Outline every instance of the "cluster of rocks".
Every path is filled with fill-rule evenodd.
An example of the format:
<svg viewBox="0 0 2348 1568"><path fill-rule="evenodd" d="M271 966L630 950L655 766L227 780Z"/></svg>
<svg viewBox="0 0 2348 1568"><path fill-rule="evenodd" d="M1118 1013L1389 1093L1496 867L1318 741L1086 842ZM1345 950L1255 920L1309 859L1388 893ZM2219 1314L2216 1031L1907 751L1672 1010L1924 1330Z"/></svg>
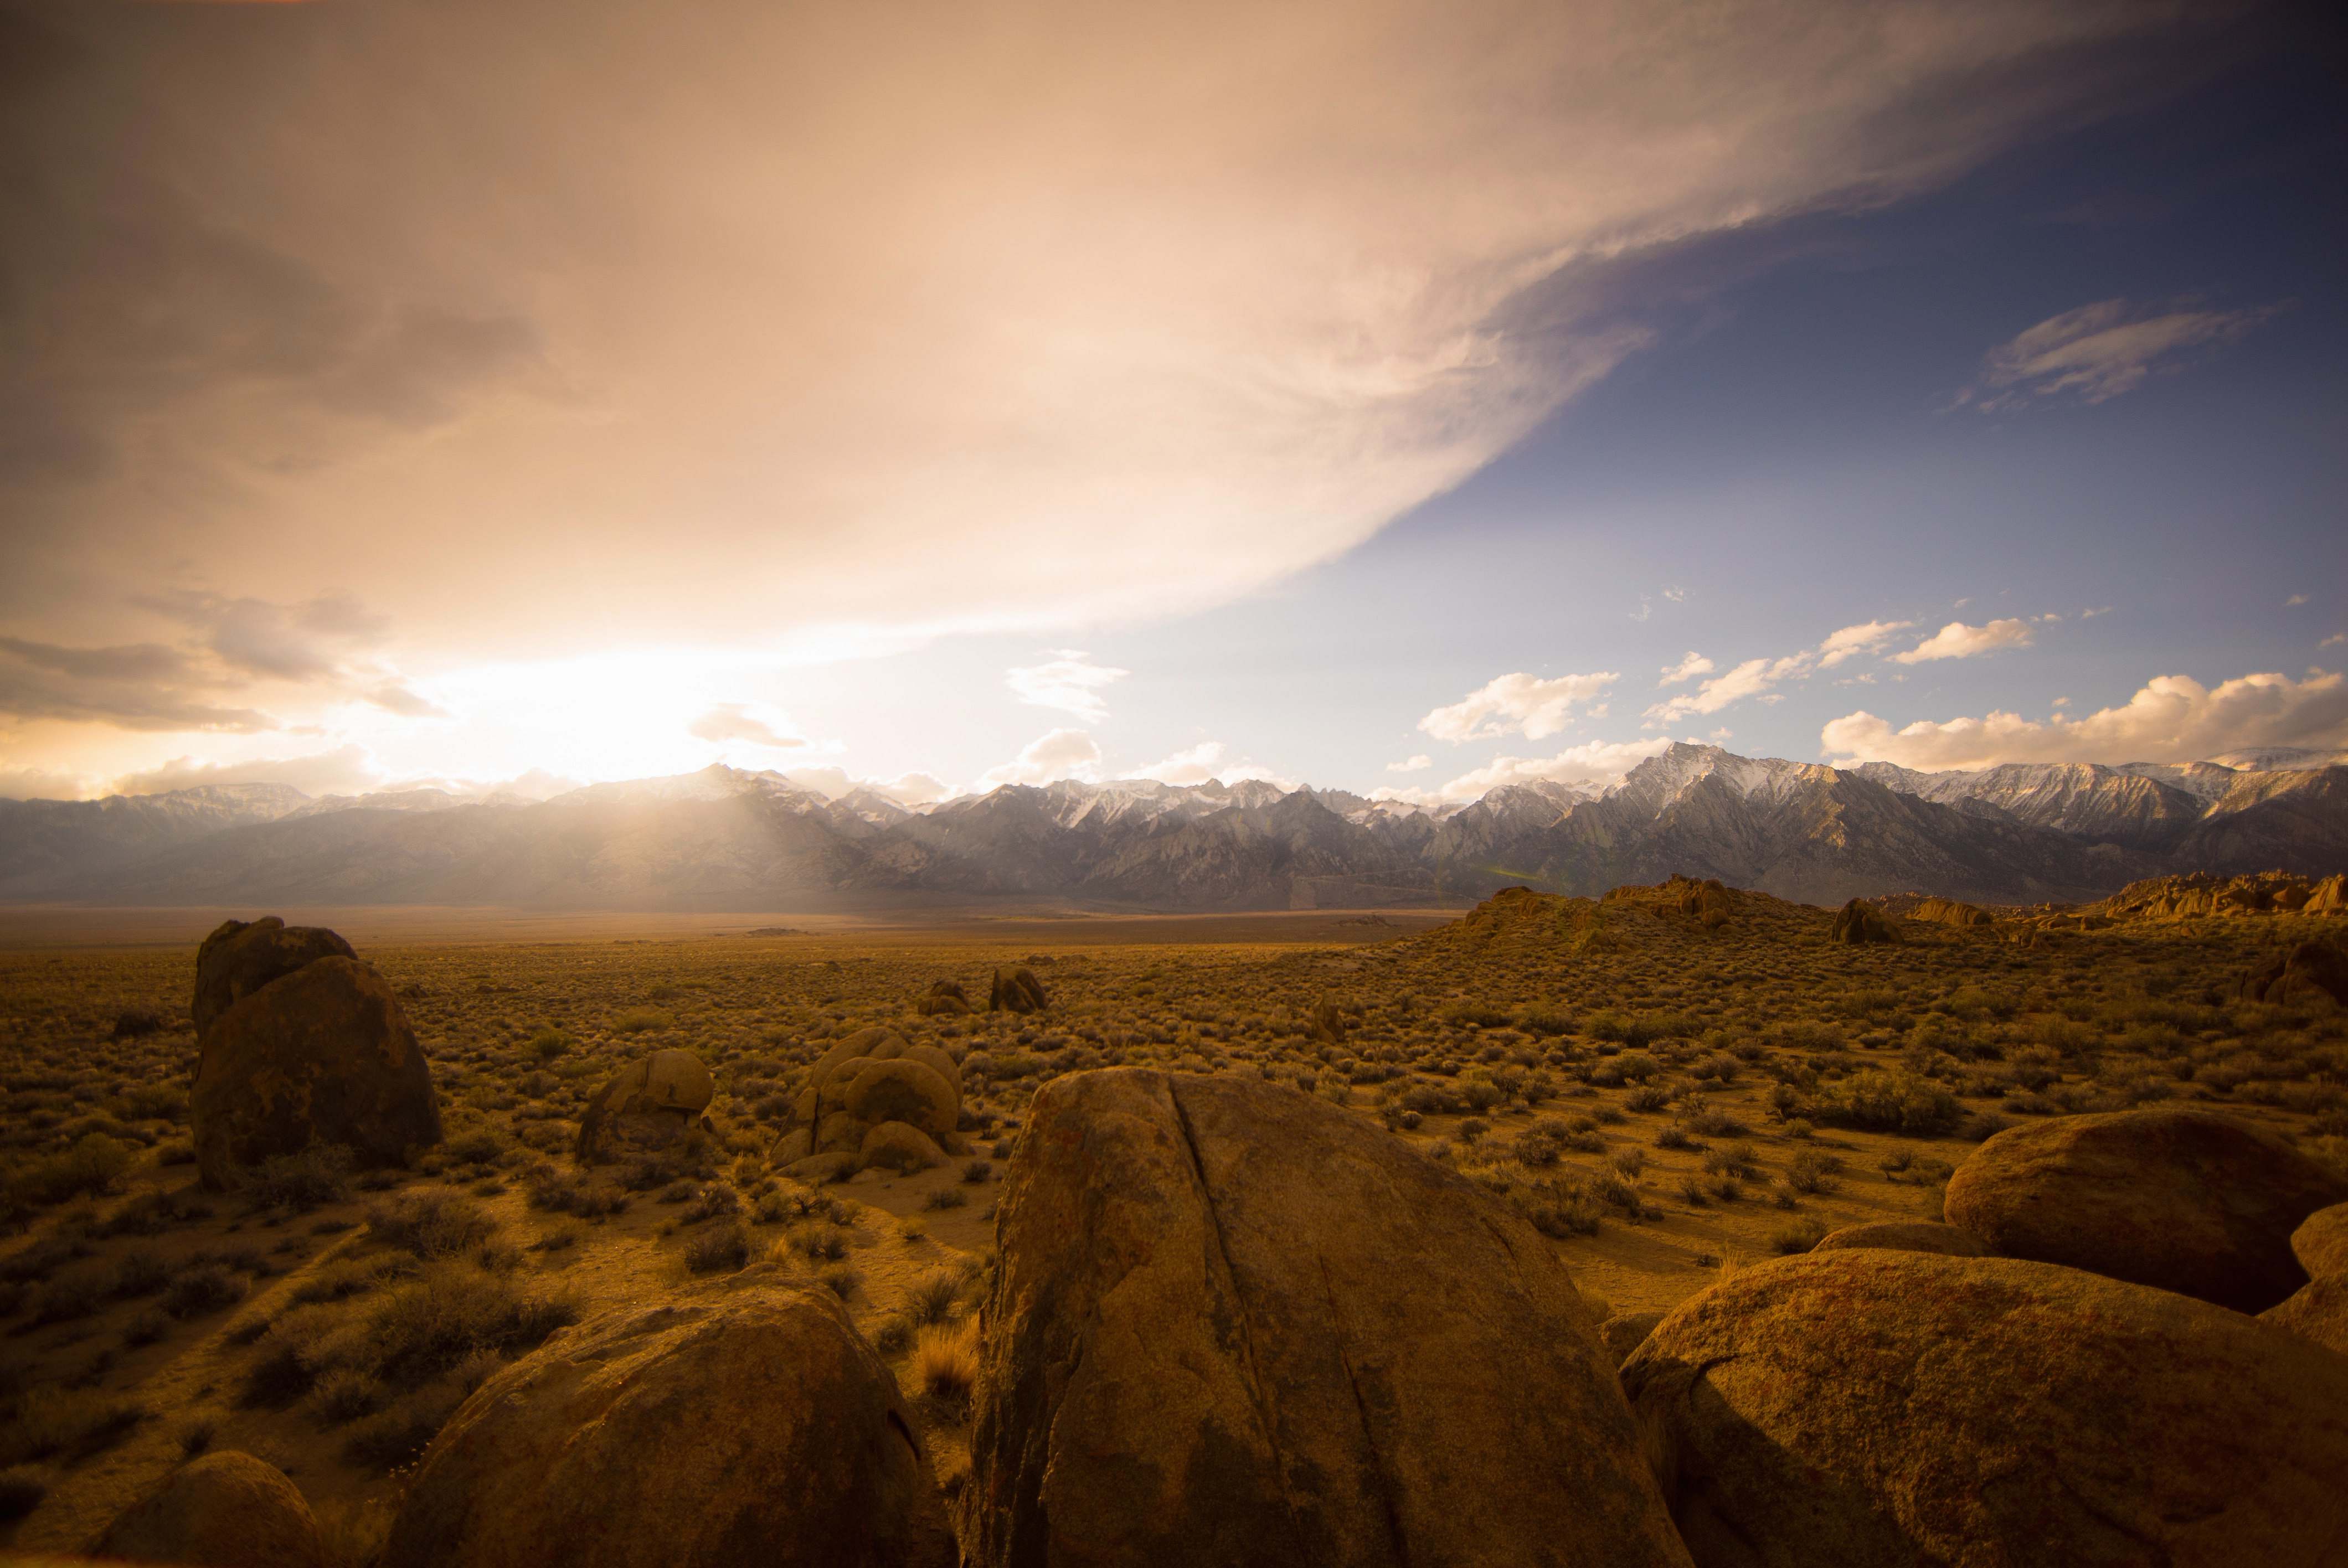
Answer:
<svg viewBox="0 0 2348 1568"><path fill-rule="evenodd" d="M2260 967L2241 981L2238 993L2241 999L2280 1005L2331 1002L2348 1006L2348 950L2337 942L2320 938L2301 942Z"/></svg>
<svg viewBox="0 0 2348 1568"><path fill-rule="evenodd" d="M2348 872L2316 879L2278 871L2231 876L2200 873L2151 878L2134 883L2092 907L2098 913L2111 917L2174 919L2201 917L2348 913Z"/></svg>
<svg viewBox="0 0 2348 1568"><path fill-rule="evenodd" d="M2348 1180L2260 1130L2206 1113L2168 1110L2081 1117L1999 1133L1951 1182L1947 1223L1852 1226L1806 1255L1739 1268L1667 1314L1602 1321L1547 1240L1492 1194L1328 1103L1265 1082L1117 1068L1060 1077L1040 1090L1003 1191L974 1394L968 1471L948 1504L898 1386L832 1296L757 1276L588 1319L482 1384L424 1453L390 1532L386 1567L515 1568L540 1563L1028 1565L1578 1563L1617 1565L2167 1563L2321 1568L2348 1544L2348 1361L2337 1305L2348 1290ZM820 1112L836 1081L922 1059L856 1038L808 1088Z"/></svg>
<svg viewBox="0 0 2348 1568"><path fill-rule="evenodd" d="M441 1124L428 1067L397 999L377 971L331 929L293 927L272 916L251 923L229 920L206 938L200 948L192 1009L200 1054L190 1104L197 1161L203 1184L216 1190L235 1186L243 1168L322 1144L341 1145L363 1166L393 1164L441 1140Z"/></svg>
<svg viewBox="0 0 2348 1568"><path fill-rule="evenodd" d="M1892 943L1902 939L1898 922L1875 904L1855 897L1848 902L1836 915L1829 932L1829 940L1837 944L1858 945Z"/></svg>
<svg viewBox="0 0 2348 1568"><path fill-rule="evenodd" d="M962 1087L959 1063L935 1045L910 1041L893 1029L870 1026L837 1041L811 1068L791 1102L788 1122L772 1150L770 1163L802 1180L823 1181L877 1165L904 1172L934 1166L949 1155L967 1155L972 1150L961 1132Z"/></svg>
<svg viewBox="0 0 2348 1568"><path fill-rule="evenodd" d="M582 1163L599 1163L664 1153L675 1148L695 1133L714 1132L707 1114L716 1090L705 1063L691 1051L664 1048L630 1064L600 1088L582 1111L575 1153Z"/></svg>

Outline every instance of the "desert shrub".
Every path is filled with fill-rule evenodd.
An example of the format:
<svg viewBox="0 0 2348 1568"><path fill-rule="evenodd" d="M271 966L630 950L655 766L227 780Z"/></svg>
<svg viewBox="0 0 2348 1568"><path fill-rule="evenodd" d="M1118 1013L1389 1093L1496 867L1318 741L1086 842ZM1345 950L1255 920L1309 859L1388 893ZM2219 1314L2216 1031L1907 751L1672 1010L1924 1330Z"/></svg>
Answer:
<svg viewBox="0 0 2348 1568"><path fill-rule="evenodd" d="M160 1305L173 1318L186 1319L221 1310L243 1299L246 1293L245 1282L221 1264L205 1264L180 1271L166 1289Z"/></svg>
<svg viewBox="0 0 2348 1568"><path fill-rule="evenodd" d="M0 1429L0 1470L46 1459L73 1464L107 1450L125 1437L149 1414L142 1404L121 1394L89 1389L69 1389L50 1385L28 1389L18 1405L14 1419Z"/></svg>
<svg viewBox="0 0 2348 1568"><path fill-rule="evenodd" d="M1650 1083L1632 1088L1625 1097L1624 1103L1628 1110L1638 1112L1651 1112L1663 1110L1671 1103L1672 1094L1662 1086Z"/></svg>
<svg viewBox="0 0 2348 1568"><path fill-rule="evenodd" d="M1840 1158L1814 1149L1804 1149L1797 1153L1787 1165L1784 1179L1787 1188L1794 1192L1809 1194L1831 1191L1842 1166Z"/></svg>
<svg viewBox="0 0 2348 1568"><path fill-rule="evenodd" d="M123 1342L127 1347L137 1348L160 1342L170 1331L170 1320L161 1313L152 1308L145 1308L135 1314L125 1323L122 1332Z"/></svg>
<svg viewBox="0 0 2348 1568"><path fill-rule="evenodd" d="M486 1164L497 1161L510 1145L506 1136L494 1128L478 1127L448 1140L441 1150L452 1163L458 1164Z"/></svg>
<svg viewBox="0 0 2348 1568"><path fill-rule="evenodd" d="M747 1263L750 1253L749 1238L742 1225L736 1222L714 1227L698 1235L687 1243L685 1252L686 1266L694 1274L737 1271Z"/></svg>
<svg viewBox="0 0 2348 1568"><path fill-rule="evenodd" d="M654 1009L639 1008L623 1011L613 1019L613 1027L617 1033L636 1034L672 1028L675 1020L670 1014Z"/></svg>
<svg viewBox="0 0 2348 1568"><path fill-rule="evenodd" d="M912 1379L926 1396L958 1409L966 1405L979 1372L978 1321L973 1316L956 1325L939 1323L922 1327L915 1336L910 1368Z"/></svg>
<svg viewBox="0 0 2348 1568"><path fill-rule="evenodd" d="M1707 1173L1730 1175L1746 1180L1757 1180L1762 1173L1757 1153L1750 1144L1737 1143L1726 1149L1715 1149L1707 1153L1703 1162L1703 1168Z"/></svg>
<svg viewBox="0 0 2348 1568"><path fill-rule="evenodd" d="M354 1161L350 1149L338 1145L314 1145L300 1152L266 1160L244 1173L242 1192L258 1208L305 1212L345 1198Z"/></svg>
<svg viewBox="0 0 2348 1568"><path fill-rule="evenodd" d="M1919 1135L1938 1135L1952 1130L1962 1114L1961 1103L1945 1087L1907 1072L1895 1073L1870 1069L1823 1088L1813 1110L1817 1118L1831 1124Z"/></svg>
<svg viewBox="0 0 2348 1568"><path fill-rule="evenodd" d="M962 1286L962 1279L951 1270L939 1270L928 1274L915 1283L910 1295L910 1310L917 1325L927 1326L948 1322L955 1314Z"/></svg>
<svg viewBox="0 0 2348 1568"><path fill-rule="evenodd" d="M537 1210L564 1214L582 1218L596 1218L625 1211L629 1201L625 1194L573 1173L551 1165L540 1168L529 1177L526 1185L529 1205Z"/></svg>
<svg viewBox="0 0 2348 1568"><path fill-rule="evenodd" d="M93 1266L58 1275L44 1283L32 1297L32 1322L35 1327L81 1320L98 1311L112 1294L112 1282Z"/></svg>
<svg viewBox="0 0 2348 1568"><path fill-rule="evenodd" d="M1655 1146L1662 1149L1676 1151L1693 1150L1700 1146L1683 1125L1673 1123L1660 1130L1653 1140Z"/></svg>
<svg viewBox="0 0 2348 1568"><path fill-rule="evenodd" d="M130 1297L150 1295L163 1288L170 1277L170 1267L161 1255L150 1247L139 1246L125 1252L117 1263L112 1291L117 1296Z"/></svg>
<svg viewBox="0 0 2348 1568"><path fill-rule="evenodd" d="M556 1329L578 1320L577 1307L568 1297L518 1285L510 1280L461 1265L445 1263L430 1266L420 1278L395 1288L357 1320L357 1334L335 1336L329 1351L336 1362L366 1369L396 1388L414 1388L451 1368L478 1350L510 1355L534 1348Z"/></svg>
<svg viewBox="0 0 2348 1568"><path fill-rule="evenodd" d="M1565 1148L1563 1130L1550 1121L1545 1120L1519 1132L1511 1142L1510 1152L1513 1158L1525 1166L1538 1168L1555 1165L1560 1159Z"/></svg>
<svg viewBox="0 0 2348 1568"><path fill-rule="evenodd" d="M850 1243L849 1232L839 1225L821 1221L808 1221L793 1225L785 1237L790 1249L813 1261L836 1261L846 1256Z"/></svg>
<svg viewBox="0 0 2348 1568"><path fill-rule="evenodd" d="M958 1185L935 1188L926 1194L922 1201L923 1209L931 1211L942 1211L966 1206L969 1197Z"/></svg>
<svg viewBox="0 0 2348 1568"><path fill-rule="evenodd" d="M992 1162L983 1157L970 1160L963 1168L960 1179L966 1184L982 1184L992 1178L994 1168Z"/></svg>
<svg viewBox="0 0 2348 1568"><path fill-rule="evenodd" d="M572 1047L572 1040L564 1031L548 1025L537 1030L526 1043L524 1048L541 1061L550 1061L566 1053Z"/></svg>
<svg viewBox="0 0 2348 1568"><path fill-rule="evenodd" d="M477 1204L458 1194L438 1191L406 1194L385 1203L370 1204L365 1216L369 1238L427 1261L449 1257L480 1247L491 1240L499 1229L497 1222Z"/></svg>
<svg viewBox="0 0 2348 1568"><path fill-rule="evenodd" d="M915 1330L913 1323L907 1317L900 1314L888 1318L876 1328L872 1336L873 1346L883 1357L893 1358L903 1353L912 1343Z"/></svg>
<svg viewBox="0 0 2348 1568"><path fill-rule="evenodd" d="M1699 1104L1687 1109L1685 1122L1690 1131L1700 1137L1734 1137L1742 1135L1749 1130L1732 1114L1722 1108Z"/></svg>
<svg viewBox="0 0 2348 1568"><path fill-rule="evenodd" d="M19 1203L52 1204L110 1190L135 1160L132 1145L96 1131L83 1134L67 1149L36 1159L9 1173L5 1184L8 1197Z"/></svg>
<svg viewBox="0 0 2348 1568"><path fill-rule="evenodd" d="M342 1425L375 1413L384 1403L389 1392L380 1379L356 1368L339 1368L328 1371L316 1382L310 1398L310 1409L327 1425Z"/></svg>
<svg viewBox="0 0 2348 1568"><path fill-rule="evenodd" d="M1767 1241L1774 1252L1783 1256L1808 1253L1828 1232L1828 1226L1814 1217L1807 1216L1773 1231Z"/></svg>
<svg viewBox="0 0 2348 1568"><path fill-rule="evenodd" d="M343 1456L351 1464L379 1472L391 1471L413 1459L438 1435L464 1396L458 1389L427 1389L353 1425L344 1444Z"/></svg>

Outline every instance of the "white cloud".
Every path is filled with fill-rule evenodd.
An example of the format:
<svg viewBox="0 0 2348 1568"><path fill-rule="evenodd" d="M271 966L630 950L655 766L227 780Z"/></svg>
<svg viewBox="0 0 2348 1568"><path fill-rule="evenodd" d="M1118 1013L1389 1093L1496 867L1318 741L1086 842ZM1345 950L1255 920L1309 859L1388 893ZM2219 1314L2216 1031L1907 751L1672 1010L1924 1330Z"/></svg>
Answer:
<svg viewBox="0 0 2348 1568"><path fill-rule="evenodd" d="M1006 671L1006 684L1024 702L1066 712L1089 723L1099 723L1109 715L1099 692L1130 673L1127 670L1096 664L1086 651L1059 649L1046 663Z"/></svg>
<svg viewBox="0 0 2348 1568"><path fill-rule="evenodd" d="M2348 633L2334 633L2322 640L2318 649L2326 649L2341 646L2348 646Z"/></svg>
<svg viewBox="0 0 2348 1568"><path fill-rule="evenodd" d="M2030 646L2034 638L2028 622L2019 619L2001 619L1978 627L1953 620L1914 648L1890 656L1895 663L1909 664L1942 660L1968 658L2004 649Z"/></svg>
<svg viewBox="0 0 2348 1568"><path fill-rule="evenodd" d="M973 792L981 794L1006 784L1042 784L1066 778L1096 783L1100 776L1102 754L1093 737L1085 731L1070 728L1055 729L1025 747L1015 760L990 770L975 782Z"/></svg>
<svg viewBox="0 0 2348 1568"><path fill-rule="evenodd" d="M1426 770L1433 766L1433 757L1425 753L1417 753L1403 761L1386 764L1385 771L1392 773L1409 773Z"/></svg>
<svg viewBox="0 0 2348 1568"><path fill-rule="evenodd" d="M1612 784L1637 764L1665 750L1672 743L1666 737L1623 743L1593 742L1579 744L1545 758L1502 756L1442 784L1431 796L1421 792L1378 791L1375 797L1453 802L1470 801L1501 785L1539 782L1558 782L1596 790Z"/></svg>
<svg viewBox="0 0 2348 1568"><path fill-rule="evenodd" d="M1498 677L1457 703L1433 710L1419 721L1418 729L1438 739L1457 743L1516 733L1536 741L1562 732L1575 705L1590 702L1620 676L1614 671L1601 671L1542 679L1521 671Z"/></svg>
<svg viewBox="0 0 2348 1568"><path fill-rule="evenodd" d="M1678 662L1663 670L1659 685L1665 686L1677 684L1698 676L1712 673L1715 668L1714 661L1694 651L1689 651Z"/></svg>
<svg viewBox="0 0 2348 1568"><path fill-rule="evenodd" d="M2021 407L2032 400L2070 394L2089 404L2097 404L2138 387L2151 375L2177 369L2188 351L2233 342L2274 315L2280 307L2221 312L2175 309L2156 314L2116 298L2075 309L2038 323L1988 354L1979 383L1958 395L1958 405L1973 402L1987 411Z"/></svg>
<svg viewBox="0 0 2348 1568"><path fill-rule="evenodd" d="M78 800L93 793L98 782L83 775L49 770L35 766L0 766L0 799L21 800L32 799Z"/></svg>
<svg viewBox="0 0 2348 1568"><path fill-rule="evenodd" d="M2123 704L2072 720L2057 714L2043 724L2003 711L1940 722L1920 721L1896 730L1888 722L1862 711L1831 722L1821 729L1822 752L1839 764L1878 759L1923 770L1982 767L2008 761L2191 762L2238 749L2264 746L2348 746L2348 682L2338 672L2312 671L2302 682L2276 673L2256 673L2227 681L2212 690L2181 674L2155 677Z"/></svg>
<svg viewBox="0 0 2348 1568"><path fill-rule="evenodd" d="M1790 676L1807 673L1812 663L1811 655L1805 653L1776 659L1761 658L1746 661L1723 674L1703 682L1694 692L1677 695L1647 710L1643 727L1654 728L1667 726L1693 714L1712 714L1735 702L1768 694L1779 682Z"/></svg>
<svg viewBox="0 0 2348 1568"><path fill-rule="evenodd" d="M2294 593L2287 598L2284 603L2286 608L2293 608L2305 605L2310 601L2310 596L2304 593Z"/></svg>
<svg viewBox="0 0 2348 1568"><path fill-rule="evenodd" d="M1870 621L1842 628L1828 637L1818 651L1818 663L1820 668L1834 668L1858 654L1874 652L1897 633L1910 629L1914 623L1910 621Z"/></svg>
<svg viewBox="0 0 2348 1568"><path fill-rule="evenodd" d="M688 733L696 738L718 743L741 742L766 749L796 749L807 746L807 740L789 731L788 721L778 714L771 722L750 712L747 703L722 702L715 704L688 725Z"/></svg>
<svg viewBox="0 0 2348 1568"><path fill-rule="evenodd" d="M1207 741L1172 754L1154 764L1122 776L1138 779L1148 779L1175 785L1194 785L1218 780L1227 784L1250 780L1266 780L1292 790L1297 784L1250 761L1225 762L1227 748L1221 742Z"/></svg>
<svg viewBox="0 0 2348 1568"><path fill-rule="evenodd" d="M108 787L108 793L127 794L158 794L210 784L266 783L288 784L310 795L363 794L383 787L387 781L371 751L355 743L305 756L221 764L202 762L193 756L181 756L148 770L117 777Z"/></svg>

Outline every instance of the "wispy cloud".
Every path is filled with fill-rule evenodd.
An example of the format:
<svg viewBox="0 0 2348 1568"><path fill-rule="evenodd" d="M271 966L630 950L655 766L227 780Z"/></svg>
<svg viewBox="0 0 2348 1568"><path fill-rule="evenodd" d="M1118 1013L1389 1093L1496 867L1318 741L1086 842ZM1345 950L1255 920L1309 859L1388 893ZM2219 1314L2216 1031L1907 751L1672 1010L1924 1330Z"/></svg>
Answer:
<svg viewBox="0 0 2348 1568"><path fill-rule="evenodd" d="M1538 741L1563 731L1575 707L1590 703L1620 677L1617 671L1602 671L1541 678L1522 671L1498 676L1457 702L1435 709L1420 719L1417 728L1439 740L1457 743L1515 733Z"/></svg>
<svg viewBox="0 0 2348 1568"><path fill-rule="evenodd" d="M982 774L973 786L974 792L982 794L1006 784L1042 784L1067 778L1094 783L1101 775L1102 753L1095 739L1086 731L1070 728L1055 729L1024 747L1017 757Z"/></svg>
<svg viewBox="0 0 2348 1568"><path fill-rule="evenodd" d="M1689 651L1678 662L1663 669L1661 673L1660 686L1667 686L1681 683L1695 677L1711 673L1716 669L1713 661L1694 651Z"/></svg>
<svg viewBox="0 0 2348 1568"><path fill-rule="evenodd" d="M1911 629L1914 623L1907 620L1891 621L1871 620L1840 629L1828 637L1818 647L1817 661L1819 668L1834 668L1859 654L1875 652L1900 632Z"/></svg>
<svg viewBox="0 0 2348 1568"><path fill-rule="evenodd" d="M1025 703L1065 711L1088 723L1099 723L1109 715L1101 693L1109 686L1131 673L1127 670L1097 664L1083 651L1059 650L1045 663L1006 671L1006 684Z"/></svg>
<svg viewBox="0 0 2348 1568"><path fill-rule="evenodd" d="M2191 352L2233 343L2279 313L2281 305L2230 311L2132 306L2125 299L2112 299L2071 310L2030 327L1986 354L1979 380L1958 395L1956 403L1994 411L2022 407L2031 402L2068 396L2096 405L2138 387L2153 375L2179 368Z"/></svg>
<svg viewBox="0 0 2348 1568"><path fill-rule="evenodd" d="M1374 792L1374 798L1410 801L1421 804L1469 802L1502 785L1545 782L1561 783L1591 790L1601 789L1619 780L1630 768L1666 749L1672 743L1666 738L1622 743L1593 742L1569 747L1549 757L1502 756L1448 781L1434 790L1388 788Z"/></svg>
<svg viewBox="0 0 2348 1568"><path fill-rule="evenodd" d="M1196 785L1217 780L1227 784L1251 780L1266 780L1292 790L1296 784L1253 762L1230 759L1225 743L1210 740L1175 753L1159 762L1123 776L1179 785Z"/></svg>
<svg viewBox="0 0 2348 1568"><path fill-rule="evenodd" d="M2029 622L2019 619L2001 619L1978 626L1953 620L1913 648L1890 656L1895 663L1909 664L1973 657L2005 649L2029 647L2034 639Z"/></svg>

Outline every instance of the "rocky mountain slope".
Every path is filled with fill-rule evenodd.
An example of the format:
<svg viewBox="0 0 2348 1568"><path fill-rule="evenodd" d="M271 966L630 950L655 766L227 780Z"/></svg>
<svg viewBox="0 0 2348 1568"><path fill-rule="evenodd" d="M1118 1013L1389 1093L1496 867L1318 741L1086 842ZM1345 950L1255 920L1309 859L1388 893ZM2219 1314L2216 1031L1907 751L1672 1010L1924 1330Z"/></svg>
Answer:
<svg viewBox="0 0 2348 1568"><path fill-rule="evenodd" d="M2091 899L2140 877L2178 871L2329 873L2348 866L2348 768L2033 764L1928 775L1877 763L1849 771L1681 744L1646 762L1601 794L1553 784L1504 786L1463 807L1430 810L1259 782L1181 787L1144 781L1005 787L915 813L867 790L832 800L774 774L716 766L691 775L593 785L542 801L465 802L433 791L314 801L282 785L223 786L94 802L0 802L0 897L15 901L437 903L551 907L748 908L1014 897L1132 908L1215 909L1393 905L1480 896L1514 883L1579 895L1685 872L1818 904L1910 888L1983 903Z"/></svg>

